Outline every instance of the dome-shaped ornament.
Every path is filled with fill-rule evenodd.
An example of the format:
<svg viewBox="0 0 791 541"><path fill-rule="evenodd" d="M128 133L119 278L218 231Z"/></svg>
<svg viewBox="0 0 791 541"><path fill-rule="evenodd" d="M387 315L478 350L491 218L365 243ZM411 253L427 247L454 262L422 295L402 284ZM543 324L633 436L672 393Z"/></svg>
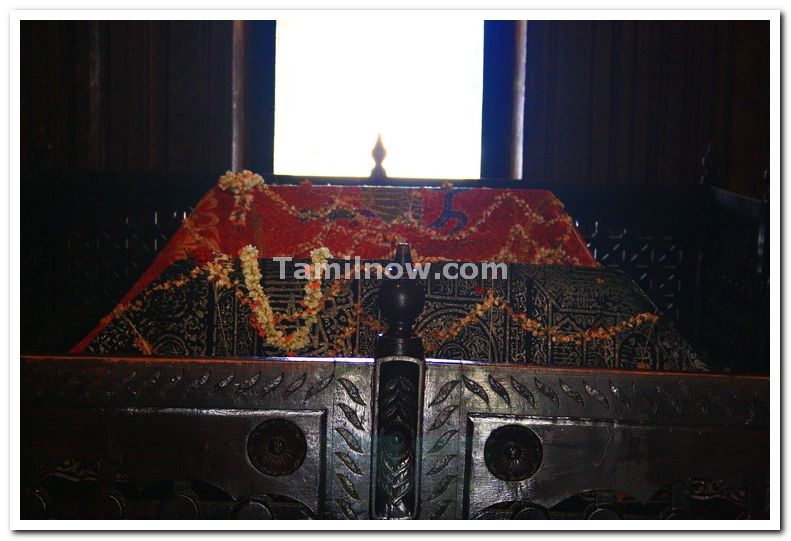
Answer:
<svg viewBox="0 0 791 541"><path fill-rule="evenodd" d="M486 441L484 449L484 460L487 467L492 474L499 479L506 481L519 481L529 478L538 470L542 460L542 445L540 440L534 432L526 427L518 425L506 425L493 430Z"/></svg>
<svg viewBox="0 0 791 541"><path fill-rule="evenodd" d="M272 476L281 476L290 474L299 469L306 457L307 445L304 434L297 425L284 419L271 419L260 424L251 434L248 439L248 454L253 465L264 474Z"/></svg>

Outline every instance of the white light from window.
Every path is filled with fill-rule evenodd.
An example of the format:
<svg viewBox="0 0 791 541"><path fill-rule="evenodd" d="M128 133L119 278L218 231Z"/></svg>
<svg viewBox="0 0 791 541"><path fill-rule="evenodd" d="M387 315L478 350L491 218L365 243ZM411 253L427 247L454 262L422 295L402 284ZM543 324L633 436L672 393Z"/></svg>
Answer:
<svg viewBox="0 0 791 541"><path fill-rule="evenodd" d="M368 177L374 164L370 153L380 132L387 152L383 165L389 177L414 178L476 178L480 176L483 67L483 20L397 19L379 18L277 20L274 173L287 175Z"/></svg>

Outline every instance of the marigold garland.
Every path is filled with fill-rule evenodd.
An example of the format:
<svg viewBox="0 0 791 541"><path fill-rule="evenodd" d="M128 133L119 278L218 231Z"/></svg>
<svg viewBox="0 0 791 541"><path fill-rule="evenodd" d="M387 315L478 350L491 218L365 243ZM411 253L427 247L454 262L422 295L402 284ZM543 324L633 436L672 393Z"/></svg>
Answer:
<svg viewBox="0 0 791 541"><path fill-rule="evenodd" d="M445 342L458 336L465 327L482 319L488 311L495 309L501 309L514 321L518 323L525 331L529 332L534 336L546 336L554 343L573 343L580 346L583 341L610 340L625 330L637 327L646 322L656 323L660 318L657 314L649 312L642 312L609 327L592 327L583 331L565 332L554 326L547 326L532 318L522 311L515 310L507 300L496 295L493 290L489 289L483 301L473 306L468 314L458 319L446 327L421 335L426 351L433 351L437 345Z"/></svg>
<svg viewBox="0 0 791 541"><path fill-rule="evenodd" d="M361 214L357 205L345 199L341 193L329 204L319 209L299 210L285 201L280 195L272 191L261 176L250 171L244 170L238 173L229 171L218 180L218 186L222 191L233 194L235 207L230 217L231 222L245 224L247 212L252 210L254 189L264 193L287 214L302 221L318 220L327 222L313 238L306 241L295 250L295 254L305 253L310 247L322 244L334 225L329 217L344 212L351 214L358 229L350 235L351 247L349 252L340 256L350 256L362 241L380 246L384 250L390 250L396 242L403 242L407 240L392 232L391 227L395 224L416 228L433 240L448 242L464 240L473 235L507 202L517 205L530 224L550 225L556 223L570 224L570 217L562 213L557 216L547 219L525 202L508 193L500 194L475 222L467 225L457 233L446 234L430 227L426 227L409 212L388 224L384 224L377 218ZM579 264L579 259L570 256L561 248L548 248L537 243L532 237L529 229L520 226L513 229L509 235L508 241L501 251L489 258L494 261L511 262L516 261L514 246L518 241L524 243L523 251L530 247L536 254L532 257L537 263L548 264L568 263ZM413 249L412 258L417 262L428 262L442 260L422 256ZM567 227L556 242L559 246L569 240L570 231ZM453 185L449 183L442 189L453 189ZM543 202L538 205L539 209L547 204Z"/></svg>

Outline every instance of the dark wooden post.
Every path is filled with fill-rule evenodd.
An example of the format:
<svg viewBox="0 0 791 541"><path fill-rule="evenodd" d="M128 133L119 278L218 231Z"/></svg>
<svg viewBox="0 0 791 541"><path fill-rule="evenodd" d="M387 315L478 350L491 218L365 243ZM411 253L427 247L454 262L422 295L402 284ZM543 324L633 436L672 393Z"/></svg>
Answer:
<svg viewBox="0 0 791 541"><path fill-rule="evenodd" d="M394 262L401 266L401 274L394 278L393 267L388 267L379 295L380 310L389 325L387 330L378 340L376 348L374 436L372 442L374 459L372 463L373 492L371 500L371 516L382 519L408 519L417 517L419 502L419 474L420 454L419 437L421 433L422 401L425 367L423 342L412 334L413 324L422 311L425 300L424 290L416 280L406 278L406 265L412 263L408 244L398 244Z"/></svg>
<svg viewBox="0 0 791 541"><path fill-rule="evenodd" d="M425 294L421 285L416 280L407 278L406 266L412 264L412 260L409 245L401 242L397 247L394 261L401 269L401 274L398 278L394 278L393 270L395 266L391 265L386 268L385 277L379 293L379 304L382 315L388 324L388 330L378 338L375 355L377 359L392 356L407 356L421 359L425 356L421 339L412 335L412 327L415 321L422 311L425 303Z"/></svg>

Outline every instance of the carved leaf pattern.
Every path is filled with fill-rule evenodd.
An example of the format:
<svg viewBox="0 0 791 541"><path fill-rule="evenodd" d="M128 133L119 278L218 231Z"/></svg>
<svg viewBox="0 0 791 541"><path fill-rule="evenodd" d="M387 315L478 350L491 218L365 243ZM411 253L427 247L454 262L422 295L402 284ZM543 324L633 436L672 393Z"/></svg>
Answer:
<svg viewBox="0 0 791 541"><path fill-rule="evenodd" d="M439 437L431 448L427 453L430 454L435 453L443 449L454 435L459 431L455 429L447 431Z"/></svg>
<svg viewBox="0 0 791 541"><path fill-rule="evenodd" d="M751 398L747 394L742 394L742 400L746 403L747 407L747 419L745 420L745 424L748 425L753 423L756 413L756 407Z"/></svg>
<svg viewBox="0 0 791 541"><path fill-rule="evenodd" d="M733 417L733 409L732 404L725 400L717 394L711 394L710 397L711 402L715 404L718 408L725 412L728 417Z"/></svg>
<svg viewBox="0 0 791 541"><path fill-rule="evenodd" d="M558 397L552 388L542 382L536 378L534 378L534 383L536 387L540 392L554 403L557 408L559 405L559 401Z"/></svg>
<svg viewBox="0 0 791 541"><path fill-rule="evenodd" d="M159 380L161 372L158 369L154 374L154 375L144 381L138 385L137 390L139 391L144 388L150 386L155 385Z"/></svg>
<svg viewBox="0 0 791 541"><path fill-rule="evenodd" d="M327 388L333 379L335 373L331 373L328 377L320 380L316 383L307 389L304 399L304 402L306 402L312 397L316 395L322 391Z"/></svg>
<svg viewBox="0 0 791 541"><path fill-rule="evenodd" d="M364 430L364 427L357 414L355 410L349 406L340 402L338 405L344 414L347 420L356 428L360 430Z"/></svg>
<svg viewBox="0 0 791 541"><path fill-rule="evenodd" d="M185 393L195 390L199 387L206 384L210 378L211 372L207 371L199 378L190 383L190 385L186 388Z"/></svg>
<svg viewBox="0 0 791 541"><path fill-rule="evenodd" d="M216 392L218 392L225 388L231 383L235 376L236 375L232 373L224 379L219 382L215 385L214 390Z"/></svg>
<svg viewBox="0 0 791 541"><path fill-rule="evenodd" d="M146 389L155 385L159 381L160 377L160 371L156 371L154 375L140 383L135 389L129 388L130 393L135 397L143 393ZM58 396L63 395L69 386L69 383L73 383L73 377L62 389Z"/></svg>
<svg viewBox="0 0 791 541"><path fill-rule="evenodd" d="M300 389L305 382L306 381L307 373L303 373L300 377L293 382L285 389L284 394L284 398L286 398L295 392Z"/></svg>
<svg viewBox="0 0 791 541"><path fill-rule="evenodd" d="M272 392L281 384L284 379L284 373L282 373L274 379L264 383L261 390L259 394L259 398L263 398Z"/></svg>
<svg viewBox="0 0 791 541"><path fill-rule="evenodd" d="M604 406L605 408L609 409L609 404L607 398L597 389L593 387L583 380L583 386L587 394L592 398Z"/></svg>
<svg viewBox="0 0 791 541"><path fill-rule="evenodd" d="M457 455L453 454L448 454L439 459L432 467L427 473L427 475L434 475L441 472L453 459Z"/></svg>
<svg viewBox="0 0 791 541"><path fill-rule="evenodd" d="M261 376L261 372L255 373L255 375L239 384L237 389L236 394L241 394L247 391L253 387L257 383Z"/></svg>
<svg viewBox="0 0 791 541"><path fill-rule="evenodd" d="M676 413L680 415L682 411L681 406L677 399L662 387L657 384L656 389L657 393L671 406Z"/></svg>
<svg viewBox="0 0 791 541"><path fill-rule="evenodd" d="M715 399L717 403L726 413L730 417L732 417L734 413L733 405L731 401L730 401L719 397Z"/></svg>
<svg viewBox="0 0 791 541"><path fill-rule="evenodd" d="M346 519L353 520L357 518L352 508L348 503L341 499L335 499L337 505L338 505Z"/></svg>
<svg viewBox="0 0 791 541"><path fill-rule="evenodd" d="M488 382L493 391L508 404L509 408L511 405L510 396L506 389L490 374L488 377Z"/></svg>
<svg viewBox="0 0 791 541"><path fill-rule="evenodd" d="M387 495L387 506L393 508L398 508L403 506L403 500L413 486L412 478L413 466L413 458L410 453L406 453L398 457L386 457L380 461L380 466L379 474L382 478L378 480L378 485L384 488Z"/></svg>
<svg viewBox="0 0 791 541"><path fill-rule="evenodd" d="M102 385L111 380L112 370L98 370L95 378L91 378L89 381L88 387L85 392L87 397L96 395L99 398L107 397L105 392L104 394L101 389ZM32 381L38 382L39 384L33 394L36 399L40 398L44 387L40 385L43 378L41 377L40 372L36 372ZM31 389L31 384L22 383L22 389Z"/></svg>
<svg viewBox="0 0 791 541"><path fill-rule="evenodd" d="M695 403L704 416L708 415L708 406L704 400L700 399L695 399Z"/></svg>
<svg viewBox="0 0 791 541"><path fill-rule="evenodd" d="M363 450L360 444L353 434L347 429L342 427L336 428L336 430L342 437L345 441L349 447L349 448L358 453L363 453Z"/></svg>
<svg viewBox="0 0 791 541"><path fill-rule="evenodd" d="M654 415L657 413L658 409L657 405L655 401L651 396L637 388L634 382L632 382L632 388L634 395L646 405L651 411Z"/></svg>
<svg viewBox="0 0 791 541"><path fill-rule="evenodd" d="M412 448L416 436L414 429L417 419L417 389L412 379L402 376L396 376L387 380L380 389L379 408L379 417L380 423L378 436L381 444L377 454L378 466L376 484L378 490L382 490L386 496L384 503L384 516L388 518L403 518L411 512L412 506L404 501L414 486L414 456Z"/></svg>
<svg viewBox="0 0 791 541"><path fill-rule="evenodd" d="M453 380L444 384L440 389L435 397L428 406L432 407L445 401L458 384L460 380Z"/></svg>
<svg viewBox="0 0 791 541"><path fill-rule="evenodd" d="M174 375L160 392L160 397L164 398L166 394L172 390L173 388L177 386L179 382L183 379L184 373L183 371Z"/></svg>
<svg viewBox="0 0 791 541"><path fill-rule="evenodd" d="M705 417L708 413L708 408L706 403L695 395L687 386L682 383L679 387L681 394L701 412Z"/></svg>
<svg viewBox="0 0 791 541"><path fill-rule="evenodd" d="M361 499L356 490L352 481L342 474L336 472L336 475L340 482L344 490L352 499L360 501Z"/></svg>
<svg viewBox="0 0 791 541"><path fill-rule="evenodd" d="M584 407L584 403L582 398L580 394L574 389L567 384L561 379L559 379L559 384L564 393L577 403L580 407Z"/></svg>
<svg viewBox="0 0 791 541"><path fill-rule="evenodd" d="M134 370L128 375L124 377L115 389L113 389L108 393L109 397L114 396L117 391L123 388L128 388L132 381L136 379L138 375L138 371ZM63 377L63 372L58 371L58 377ZM57 380L53 379L53 386ZM49 389L49 385L45 388Z"/></svg>
<svg viewBox="0 0 791 541"><path fill-rule="evenodd" d="M441 410L429 428L429 431L438 429L444 425L447 421L450 416L459 406L454 405L445 407L443 410Z"/></svg>
<svg viewBox="0 0 791 541"><path fill-rule="evenodd" d="M345 378L338 378L337 382L338 381L352 401L362 406L366 406L365 402L362 398L360 393L357 387L349 380Z"/></svg>
<svg viewBox="0 0 791 541"><path fill-rule="evenodd" d="M412 381L408 378L402 376L398 376L386 382L380 390L379 406L380 410L380 418L382 422L380 429L386 432L390 424L395 423L402 423L408 425L414 424L415 418L417 414L417 391Z"/></svg>
<svg viewBox="0 0 791 541"><path fill-rule="evenodd" d="M465 386L468 390L480 398L489 406L489 399L488 395L484 389L476 382L466 376L462 375L462 379Z"/></svg>
<svg viewBox="0 0 791 541"><path fill-rule="evenodd" d="M336 451L335 454L343 463L349 470L358 475L362 475L363 472L361 470L354 461L351 456L344 452L340 451Z"/></svg>
<svg viewBox="0 0 791 541"><path fill-rule="evenodd" d="M451 482L455 479L455 475L447 475L439 481L435 487L425 501L430 501L435 499L442 495L447 489Z"/></svg>
<svg viewBox="0 0 791 541"><path fill-rule="evenodd" d="M435 509L430 515L428 519L433 520L441 519L445 513L453 502L453 500L443 500Z"/></svg>
<svg viewBox="0 0 791 541"><path fill-rule="evenodd" d="M532 408L535 408L535 398L528 388L526 387L513 377L511 375L510 380L512 386L516 392L528 401Z"/></svg>
<svg viewBox="0 0 791 541"><path fill-rule="evenodd" d="M624 406L627 411L631 411L631 403L627 395L620 389L611 381L609 383L611 392L615 397L619 399Z"/></svg>

